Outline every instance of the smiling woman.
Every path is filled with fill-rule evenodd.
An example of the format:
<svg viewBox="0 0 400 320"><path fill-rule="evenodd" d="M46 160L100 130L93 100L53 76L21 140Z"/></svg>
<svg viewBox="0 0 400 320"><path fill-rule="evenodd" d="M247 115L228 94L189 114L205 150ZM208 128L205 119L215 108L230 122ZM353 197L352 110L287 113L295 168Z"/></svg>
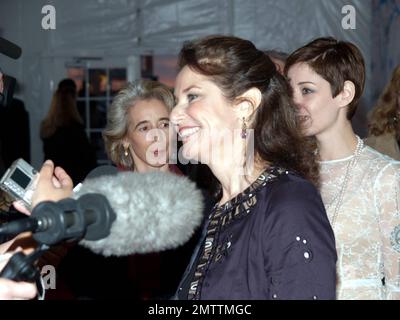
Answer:
<svg viewBox="0 0 400 320"><path fill-rule="evenodd" d="M183 141L183 152L191 159L204 160L220 183L220 196L204 226L203 236L177 291L177 298L184 299L333 299L335 295L335 268L336 256L334 238L320 196L311 181L318 185L317 164L309 139L302 136L296 110L291 101L289 86L272 61L250 41L228 36L211 36L185 44L181 51L179 63L180 71L176 80L175 94L177 103L171 114L171 120Z"/></svg>

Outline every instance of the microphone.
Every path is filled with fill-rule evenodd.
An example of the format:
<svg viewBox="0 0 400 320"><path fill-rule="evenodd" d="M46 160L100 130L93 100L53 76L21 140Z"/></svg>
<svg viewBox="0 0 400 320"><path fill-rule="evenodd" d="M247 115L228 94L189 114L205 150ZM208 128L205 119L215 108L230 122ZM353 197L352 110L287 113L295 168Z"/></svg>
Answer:
<svg viewBox="0 0 400 320"><path fill-rule="evenodd" d="M158 172L141 173L129 172L120 172L115 176L104 176L85 180L81 188L74 196L78 197L84 194L96 193L104 195L109 202L111 207L116 214L116 219L111 226L110 233L106 238L97 241L83 240L79 243L94 252L105 256L123 256L138 253L146 253L157 252L178 247L188 241L202 221L203 215L203 201L201 191L196 188L194 183L187 178L170 173Z"/></svg>
<svg viewBox="0 0 400 320"><path fill-rule="evenodd" d="M53 204L49 203L43 204L39 204L37 209L33 211L30 217L19 219L6 224L0 225L0 235L15 235L26 231L39 232L46 231L45 227L55 223L55 218L57 214L61 215L63 214L62 210L65 206L61 200L58 204ZM108 165L102 165L94 169L87 175L85 179L91 179L102 176L108 176L117 174L118 170L114 166ZM69 221L68 216L66 217L61 217L61 219L66 219L65 223L65 227L73 224L73 221ZM47 211L51 212L52 217L44 216L43 213ZM83 183L79 183L74 189L76 191L80 189ZM100 203L105 200L99 199ZM84 201L84 198L79 201ZM89 205L85 202L86 205Z"/></svg>
<svg viewBox="0 0 400 320"><path fill-rule="evenodd" d="M87 194L82 196L77 200L69 198L56 202L47 201L39 203L33 210L31 216L8 223L0 226L0 234L17 234L26 231L32 231L34 239L39 243L48 245L52 245L64 240L84 238L90 240L96 240L101 239L109 235L110 228L112 223L116 217L104 196L99 194Z"/></svg>
<svg viewBox="0 0 400 320"><path fill-rule="evenodd" d="M2 53L7 56L13 59L17 59L21 56L22 52L21 48L15 44L1 37L0 38L0 53Z"/></svg>
<svg viewBox="0 0 400 320"><path fill-rule="evenodd" d="M121 172L115 175L103 175L99 177L85 179L79 191L74 194L75 200L70 198L55 202L42 202L35 207L30 217L22 219L0 226L0 233L19 233L25 231L32 231L34 239L40 243L51 245L66 239L81 239L80 244L94 252L106 256L122 256L137 253L147 253L161 251L178 247L188 241L202 221L203 201L201 193L189 179L171 173L155 172L145 173Z"/></svg>

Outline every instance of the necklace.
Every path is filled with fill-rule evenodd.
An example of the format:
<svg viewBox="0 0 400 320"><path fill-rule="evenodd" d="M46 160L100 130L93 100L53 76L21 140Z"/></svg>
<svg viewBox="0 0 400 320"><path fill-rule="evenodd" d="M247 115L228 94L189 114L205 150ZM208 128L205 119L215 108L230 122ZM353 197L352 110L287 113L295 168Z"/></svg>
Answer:
<svg viewBox="0 0 400 320"><path fill-rule="evenodd" d="M352 170L358 160L359 157L364 146L363 140L358 136L356 136L357 138L357 145L353 155L353 157L349 162L347 166L345 174L343 180L341 189L339 191L333 199L330 204L326 206L326 210L330 209L336 201L336 203L331 220L331 224L333 229L341 206L342 205L344 193L347 187L348 183L350 179Z"/></svg>

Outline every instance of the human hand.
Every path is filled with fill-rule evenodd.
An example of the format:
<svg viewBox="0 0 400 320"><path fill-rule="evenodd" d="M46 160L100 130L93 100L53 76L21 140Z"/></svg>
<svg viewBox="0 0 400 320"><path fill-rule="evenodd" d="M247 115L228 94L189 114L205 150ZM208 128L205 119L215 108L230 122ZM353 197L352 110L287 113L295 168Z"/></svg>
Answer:
<svg viewBox="0 0 400 320"><path fill-rule="evenodd" d="M22 282L16 282L8 279L0 278L0 300L21 300L34 299L37 294L37 290L36 285L32 283Z"/></svg>
<svg viewBox="0 0 400 320"><path fill-rule="evenodd" d="M58 167L54 168L54 164L51 160L47 160L42 166L36 188L33 194L32 199L32 209L39 203L43 201L57 201L68 197L72 195L73 184L72 180L62 167Z"/></svg>
<svg viewBox="0 0 400 320"><path fill-rule="evenodd" d="M29 299L33 299L37 294L37 290L36 285L32 283L22 282L17 282L4 278L0 278L0 300L14 300ZM4 267L7 264L14 253L23 250L19 248L12 253L0 255L0 272Z"/></svg>
<svg viewBox="0 0 400 320"><path fill-rule="evenodd" d="M18 249L20 248L26 255L32 253L35 249L37 245L36 241L32 238L32 233L30 232L25 232L18 235L12 239L8 241L1 244L0 245L0 254L8 253ZM1 265L0 268L1 270Z"/></svg>
<svg viewBox="0 0 400 320"><path fill-rule="evenodd" d="M39 202L46 201L57 201L72 195L72 190L73 184L71 179L66 172L61 168L57 166L54 170L54 165L52 161L48 160L42 166L39 177L37 181L35 190L32 197L32 207L35 207ZM15 249L16 247L20 247L24 248L24 253L28 254L34 250L36 246L36 241L34 241L30 232L21 234L9 241L0 245L0 253ZM31 213L21 202L17 201L13 203L15 209L29 216Z"/></svg>

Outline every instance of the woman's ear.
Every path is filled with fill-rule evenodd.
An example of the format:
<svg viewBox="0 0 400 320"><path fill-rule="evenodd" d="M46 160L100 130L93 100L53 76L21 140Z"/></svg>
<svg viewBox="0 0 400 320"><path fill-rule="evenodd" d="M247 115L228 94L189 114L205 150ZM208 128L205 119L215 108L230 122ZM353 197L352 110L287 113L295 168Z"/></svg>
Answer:
<svg viewBox="0 0 400 320"><path fill-rule="evenodd" d="M339 94L339 105L341 108L346 107L353 101L355 94L355 86L353 82L348 80L344 82L343 89Z"/></svg>
<svg viewBox="0 0 400 320"><path fill-rule="evenodd" d="M237 98L237 112L240 119L245 118L249 118L255 111L260 106L262 98L262 94L260 90L257 88L253 87L247 91Z"/></svg>

